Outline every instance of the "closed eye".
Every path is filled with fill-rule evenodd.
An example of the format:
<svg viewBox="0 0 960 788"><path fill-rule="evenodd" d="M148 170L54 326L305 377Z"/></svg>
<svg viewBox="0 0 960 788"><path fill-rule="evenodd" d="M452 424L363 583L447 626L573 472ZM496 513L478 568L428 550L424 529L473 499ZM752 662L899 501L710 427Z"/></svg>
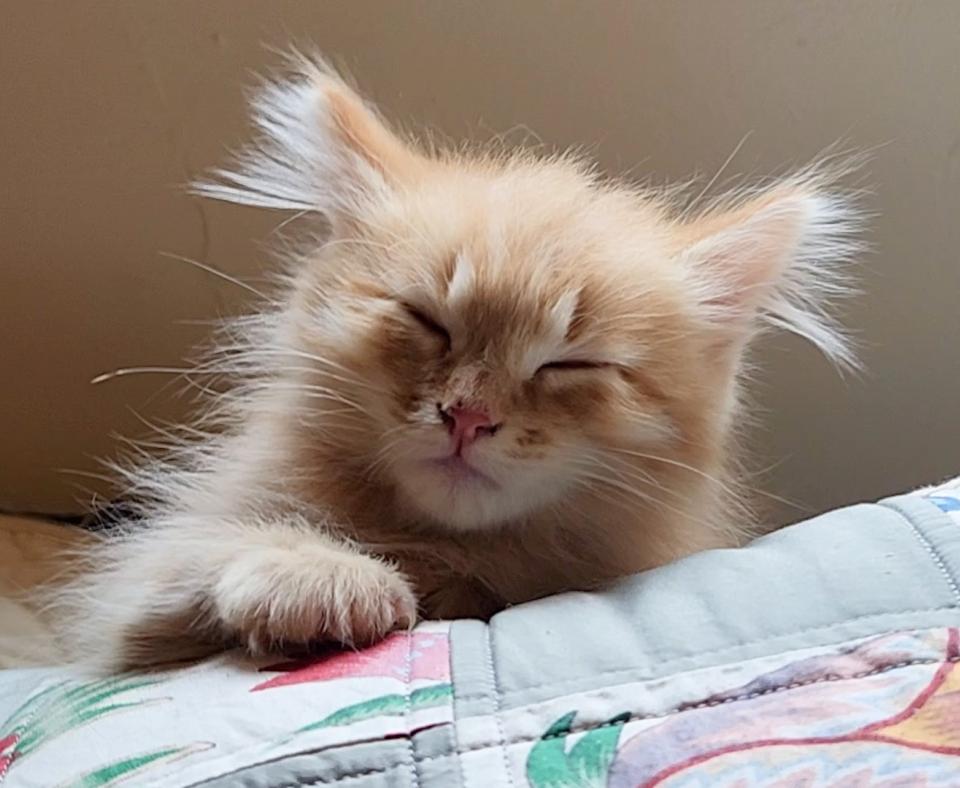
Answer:
<svg viewBox="0 0 960 788"><path fill-rule="evenodd" d="M569 360L560 360L547 363L538 368L538 372L550 370L586 370L607 368L612 365L607 362L571 359Z"/></svg>
<svg viewBox="0 0 960 788"><path fill-rule="evenodd" d="M445 345L449 348L451 341L450 335L446 328L420 310L409 304L403 304L404 308L411 318L427 331L444 341Z"/></svg>

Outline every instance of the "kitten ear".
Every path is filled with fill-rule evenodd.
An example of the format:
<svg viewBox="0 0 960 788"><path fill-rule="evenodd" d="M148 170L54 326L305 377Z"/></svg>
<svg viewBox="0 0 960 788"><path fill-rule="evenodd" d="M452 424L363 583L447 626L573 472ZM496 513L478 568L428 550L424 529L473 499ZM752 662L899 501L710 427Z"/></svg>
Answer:
<svg viewBox="0 0 960 788"><path fill-rule="evenodd" d="M827 311L834 301L849 294L852 289L843 265L862 248L855 236L860 226L859 216L848 201L821 189L807 179L797 178L746 199L727 200L725 209L713 210L680 228L681 263L687 268L703 314L727 346L738 352L767 322L808 339L830 359L841 366L856 367L856 360L846 336Z"/></svg>
<svg viewBox="0 0 960 788"><path fill-rule="evenodd" d="M358 204L416 174L424 159L388 129L375 110L353 91L333 69L318 59L297 58L293 77L265 84L252 101L253 123L259 134L255 142L236 156L233 167L215 170L212 180L195 184L192 191L202 196L247 205L285 210L319 212L332 219L349 214Z"/></svg>

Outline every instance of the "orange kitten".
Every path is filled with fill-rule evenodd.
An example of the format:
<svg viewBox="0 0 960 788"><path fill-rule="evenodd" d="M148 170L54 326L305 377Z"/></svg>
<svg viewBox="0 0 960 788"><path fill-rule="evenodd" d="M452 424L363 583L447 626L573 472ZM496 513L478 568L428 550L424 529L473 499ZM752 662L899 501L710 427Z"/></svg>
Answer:
<svg viewBox="0 0 960 788"><path fill-rule="evenodd" d="M331 70L319 63L300 63L295 78L267 86L254 105L260 139L237 163L198 190L208 197L323 217L327 233L296 261L285 293L264 315L240 323L241 345L228 348L206 369L234 374L235 388L217 407L224 428L165 463L143 466L130 475L134 492L147 500L142 516L88 556L93 565L62 597L76 625L71 637L84 654L111 666L152 662L243 642L253 652L311 640L367 643L420 617L486 617L503 607L567 589L584 589L709 548L737 545L749 531L734 471L732 433L738 422L738 379L745 347L765 322L801 334L841 364L851 361L847 345L823 308L845 290L840 265L855 251L856 215L814 170L723 200L696 216L679 214L662 196L603 178L576 157L427 150L399 137Z"/></svg>

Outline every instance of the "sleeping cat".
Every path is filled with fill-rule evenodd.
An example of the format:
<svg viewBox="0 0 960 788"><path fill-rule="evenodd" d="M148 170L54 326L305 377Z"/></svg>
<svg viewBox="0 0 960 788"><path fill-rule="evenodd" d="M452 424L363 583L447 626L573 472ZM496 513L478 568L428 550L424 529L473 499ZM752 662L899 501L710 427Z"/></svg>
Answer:
<svg viewBox="0 0 960 788"><path fill-rule="evenodd" d="M584 589L706 549L738 545L751 531L735 465L739 380L746 346L766 323L800 334L841 364L852 361L847 344L824 308L846 290L842 265L856 249L857 214L816 166L764 188L734 193L691 216L660 194L600 177L590 165L571 155L539 158L524 151L433 150L397 135L336 73L318 61L303 61L293 74L265 87L254 103L258 142L198 191L209 198L318 216L325 234L296 257L283 293L256 317L238 322L222 350L201 370L231 376L232 388L211 409L217 428L166 460L146 463L127 476L144 509L89 553L87 570L61 595L73 649L105 666L125 666L185 657L239 643L254 652L319 641L366 644L421 617L487 617L503 607L568 589Z"/></svg>

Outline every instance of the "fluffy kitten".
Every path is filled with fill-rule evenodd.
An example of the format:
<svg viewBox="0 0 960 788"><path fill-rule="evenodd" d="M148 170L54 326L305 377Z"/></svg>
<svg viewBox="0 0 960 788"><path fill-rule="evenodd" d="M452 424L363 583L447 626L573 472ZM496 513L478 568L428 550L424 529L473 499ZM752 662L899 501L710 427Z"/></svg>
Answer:
<svg viewBox="0 0 960 788"><path fill-rule="evenodd" d="M806 337L836 361L850 361L848 347L823 308L845 289L839 266L854 250L855 214L815 170L729 197L694 216L681 214L664 196L600 177L589 165L571 156L537 158L527 152L432 151L397 136L330 68L308 61L292 77L266 86L254 103L258 142L199 192L211 198L323 217L326 234L296 260L284 293L264 314L238 323L237 339L202 369L233 376L233 390L215 405L221 427L168 462L147 463L128 477L145 510L87 557L93 566L63 594L77 652L112 666L159 661L241 643L253 652L319 640L364 644L422 617L487 617L499 608L568 589L583 589L705 549L737 545L748 531L733 465L732 433L738 422L737 383L745 347L766 321Z"/></svg>

